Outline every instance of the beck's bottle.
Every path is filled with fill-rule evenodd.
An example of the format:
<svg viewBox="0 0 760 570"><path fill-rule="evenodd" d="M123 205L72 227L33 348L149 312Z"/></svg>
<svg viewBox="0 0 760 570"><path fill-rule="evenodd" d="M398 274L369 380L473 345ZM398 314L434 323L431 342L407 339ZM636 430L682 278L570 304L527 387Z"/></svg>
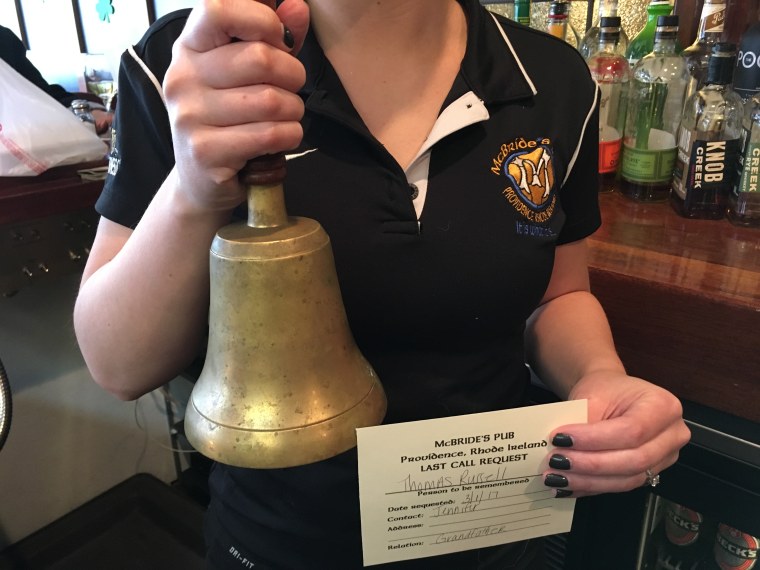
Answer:
<svg viewBox="0 0 760 570"><path fill-rule="evenodd" d="M701 513L666 499L664 511L664 532L661 536L657 548L657 558L654 566L656 570L695 570L701 567L702 562L710 556L712 535L709 529L710 524Z"/></svg>
<svg viewBox="0 0 760 570"><path fill-rule="evenodd" d="M673 178L671 204L680 215L691 218L722 219L725 215L729 194L734 186L737 159L739 151L743 109L741 98L731 89L731 80L736 56L734 43L718 43L713 46L704 87L691 96L685 103L678 139L678 156Z"/></svg>
<svg viewBox="0 0 760 570"><path fill-rule="evenodd" d="M758 559L758 551L760 547L760 539L724 523L720 523L714 537L714 544L712 556L707 557L699 569L704 570L748 570L760 568L760 563Z"/></svg>

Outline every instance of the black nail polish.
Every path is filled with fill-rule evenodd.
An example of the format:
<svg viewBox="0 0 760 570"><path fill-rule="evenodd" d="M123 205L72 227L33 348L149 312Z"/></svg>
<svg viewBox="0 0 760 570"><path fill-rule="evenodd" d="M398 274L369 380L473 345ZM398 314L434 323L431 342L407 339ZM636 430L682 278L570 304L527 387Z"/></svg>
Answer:
<svg viewBox="0 0 760 570"><path fill-rule="evenodd" d="M285 45L289 48L293 48L295 44L295 40L291 31L287 26L283 26L284 30L283 39Z"/></svg>
<svg viewBox="0 0 760 570"><path fill-rule="evenodd" d="M551 473L546 475L544 482L546 486L553 487L565 487L569 485L567 478L562 475Z"/></svg>
<svg viewBox="0 0 760 570"><path fill-rule="evenodd" d="M570 435L562 433L557 433L552 440L552 444L557 447L572 447L573 443L572 437Z"/></svg>
<svg viewBox="0 0 760 570"><path fill-rule="evenodd" d="M549 462L549 466L554 469L567 470L571 469L571 465L570 460L566 457L559 454L555 454L551 456Z"/></svg>
<svg viewBox="0 0 760 570"><path fill-rule="evenodd" d="M555 497L558 498L564 498L572 496L573 492L574 491L563 489L556 489L555 493Z"/></svg>

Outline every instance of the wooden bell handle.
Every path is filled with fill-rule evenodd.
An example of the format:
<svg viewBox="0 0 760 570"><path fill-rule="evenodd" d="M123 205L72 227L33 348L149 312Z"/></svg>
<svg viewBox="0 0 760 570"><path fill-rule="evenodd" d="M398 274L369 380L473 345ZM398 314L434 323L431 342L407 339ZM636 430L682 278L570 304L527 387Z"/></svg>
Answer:
<svg viewBox="0 0 760 570"><path fill-rule="evenodd" d="M239 180L247 189L248 218L247 225L254 228L274 228L283 226L288 224L288 216L285 208L284 195L282 183L285 177L286 170L285 168L286 160L283 152L270 155L265 155L249 160L239 174Z"/></svg>
<svg viewBox="0 0 760 570"><path fill-rule="evenodd" d="M284 180L286 160L283 152L269 155L263 155L248 161L239 174L239 178L242 184L246 186L270 185L280 183Z"/></svg>

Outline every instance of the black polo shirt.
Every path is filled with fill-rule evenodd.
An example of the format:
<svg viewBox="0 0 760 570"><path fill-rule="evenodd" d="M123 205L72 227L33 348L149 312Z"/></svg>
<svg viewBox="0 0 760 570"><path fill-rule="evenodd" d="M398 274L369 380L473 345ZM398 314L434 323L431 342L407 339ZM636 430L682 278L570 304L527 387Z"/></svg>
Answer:
<svg viewBox="0 0 760 570"><path fill-rule="evenodd" d="M462 66L436 124L416 159L405 171L365 127L312 33L299 56L306 66L304 140L289 156L285 189L288 213L317 219L330 235L346 311L358 345L378 374L390 400L386 422L408 421L515 407L524 404L528 377L524 363L523 334L526 320L542 298L551 275L555 246L588 237L600 224L597 196L597 89L581 56L562 41L487 12L476 0L461 0L468 22L468 43ZM331 460L298 468L259 471L216 465L211 478L212 501L208 518L210 556L218 567L240 568L241 557L261 568L361 568L356 454L354 449ZM173 165L171 134L160 87L170 56L170 47L183 27L187 10L161 19L122 60L111 172L96 208L104 217L133 228ZM499 569L523 552L524 544L393 565L399 568L475 568L488 556L500 556Z"/></svg>

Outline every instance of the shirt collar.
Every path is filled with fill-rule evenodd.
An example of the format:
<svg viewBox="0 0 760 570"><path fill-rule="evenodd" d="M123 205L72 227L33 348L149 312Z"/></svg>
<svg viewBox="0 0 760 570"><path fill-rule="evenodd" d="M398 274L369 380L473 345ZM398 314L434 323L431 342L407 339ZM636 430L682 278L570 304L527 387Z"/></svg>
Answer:
<svg viewBox="0 0 760 570"><path fill-rule="evenodd" d="M493 14L481 6L478 0L459 0L467 18L467 44L458 79L463 81L486 104L505 102L532 97L536 94L536 90L504 28L508 28L509 24L499 23ZM322 112L344 116L345 108L353 108L336 73L325 56L313 31L309 30L299 57L306 67L307 75L306 82L301 92L307 100L307 105L319 107Z"/></svg>

